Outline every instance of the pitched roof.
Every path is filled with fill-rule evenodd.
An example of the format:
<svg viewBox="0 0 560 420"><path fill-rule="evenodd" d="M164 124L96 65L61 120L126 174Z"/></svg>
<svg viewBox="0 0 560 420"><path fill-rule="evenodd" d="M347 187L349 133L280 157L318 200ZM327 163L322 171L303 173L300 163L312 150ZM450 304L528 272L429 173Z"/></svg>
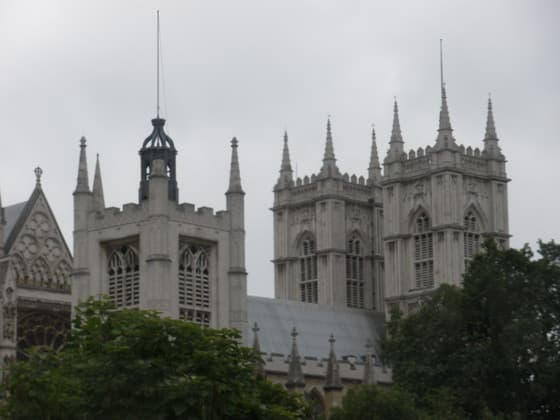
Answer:
<svg viewBox="0 0 560 420"><path fill-rule="evenodd" d="M4 243L6 243L14 227L22 214L25 207L28 201L24 201L16 204L4 207L4 213L6 222L4 234Z"/></svg>
<svg viewBox="0 0 560 420"><path fill-rule="evenodd" d="M360 360L366 353L366 343L369 338L373 344L373 350L379 361L380 347L380 341L384 334L385 328L384 314L349 308L341 309L335 309L331 307L294 301L248 296L248 317L249 325L258 324L259 328L259 339L262 353L279 353L287 356L290 352L291 339L290 335L292 328L296 327L299 334L298 339L298 348L302 357L315 357L319 359L326 359L329 354L329 338L332 333L336 338L336 352L339 359L349 356L353 356Z"/></svg>

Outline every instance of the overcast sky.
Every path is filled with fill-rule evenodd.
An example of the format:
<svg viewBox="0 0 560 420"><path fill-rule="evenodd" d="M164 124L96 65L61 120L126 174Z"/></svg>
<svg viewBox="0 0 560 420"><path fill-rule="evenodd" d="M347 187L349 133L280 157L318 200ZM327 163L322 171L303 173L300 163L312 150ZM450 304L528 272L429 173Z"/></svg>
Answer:
<svg viewBox="0 0 560 420"><path fill-rule="evenodd" d="M451 119L458 143L481 147L484 133L487 95L492 93L497 131L508 162L510 226L514 248L539 239L560 239L560 202L558 169L560 165L560 1L432 1L222 0L154 1L0 0L0 189L4 205L26 200L34 187L34 166L43 167L43 187L70 246L72 241L72 193L76 180L80 136L87 136L90 173L92 177L96 153L100 153L107 206L137 201L139 174L138 148L151 130L150 120L155 116L155 10L161 10L164 91L162 102L168 130L178 149L178 177L181 201L223 210L228 179L231 136L239 137L242 180L246 195L247 264L250 295L273 296L271 191L279 173L283 130L288 129L292 163L300 176L317 172L321 165L327 116L331 114L335 151L341 171L367 176L371 124L375 122L381 159L385 156L390 133L393 97L397 95L406 150L435 143L439 108L439 38L444 38L444 65Z"/></svg>

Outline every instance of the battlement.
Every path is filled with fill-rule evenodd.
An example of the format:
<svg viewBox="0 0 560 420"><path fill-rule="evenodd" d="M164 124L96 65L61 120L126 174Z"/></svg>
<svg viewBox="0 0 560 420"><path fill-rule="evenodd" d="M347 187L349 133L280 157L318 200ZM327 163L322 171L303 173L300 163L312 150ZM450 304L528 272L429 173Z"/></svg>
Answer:
<svg viewBox="0 0 560 420"><path fill-rule="evenodd" d="M222 230L229 230L229 221L228 212L224 210L215 212L213 208L203 206L196 208L194 204L190 203L185 203L177 204L170 202L169 216L171 220L182 222L202 225ZM123 205L122 209L115 207L107 207L103 211L90 213L94 217L90 220L94 228L105 228L133 223L138 223L148 219L147 200L145 204L127 203Z"/></svg>
<svg viewBox="0 0 560 420"><path fill-rule="evenodd" d="M386 175L395 176L414 176L424 174L431 170L437 169L441 167L451 167L481 176L496 175L501 176L505 176L505 170L498 169L497 174L495 167L490 162L496 159L490 159L487 152L478 148L467 147L461 145L452 150L448 150L453 155L445 159L440 158L441 151L428 146L424 149L420 147L416 150L412 149L407 153L402 153L400 160L387 163L386 166L390 166L396 163L402 164L402 170L396 173L391 173L386 167Z"/></svg>

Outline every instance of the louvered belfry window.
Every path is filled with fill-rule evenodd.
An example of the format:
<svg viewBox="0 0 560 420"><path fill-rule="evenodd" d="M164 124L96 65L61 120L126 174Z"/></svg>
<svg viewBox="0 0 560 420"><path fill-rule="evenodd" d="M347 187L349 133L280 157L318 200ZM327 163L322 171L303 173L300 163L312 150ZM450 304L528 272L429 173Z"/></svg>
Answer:
<svg viewBox="0 0 560 420"><path fill-rule="evenodd" d="M348 307L359 308L364 308L364 282L363 263L362 248L360 240L356 238L348 240L346 260L346 299Z"/></svg>
<svg viewBox="0 0 560 420"><path fill-rule="evenodd" d="M318 303L318 292L317 259L315 246L315 242L312 238L308 237L301 242L300 257L300 284L301 302Z"/></svg>
<svg viewBox="0 0 560 420"><path fill-rule="evenodd" d="M465 264L467 265L474 255L480 251L481 239L479 224L477 219L475 215L470 211L464 218L464 250Z"/></svg>
<svg viewBox="0 0 560 420"><path fill-rule="evenodd" d="M139 277L139 264L138 251L131 245L124 245L110 250L108 262L108 294L117 307L134 307L139 305L139 296L140 292Z"/></svg>
<svg viewBox="0 0 560 420"><path fill-rule="evenodd" d="M210 326L211 316L211 300L210 271L209 252L208 248L200 245L186 244L181 248L179 259L179 277L178 285L180 313L180 318L205 326Z"/></svg>
<svg viewBox="0 0 560 420"><path fill-rule="evenodd" d="M434 274L433 251L433 236L431 230L431 223L429 218L424 212L415 221L414 248L415 264L414 262L415 273L415 289L429 288L434 286Z"/></svg>

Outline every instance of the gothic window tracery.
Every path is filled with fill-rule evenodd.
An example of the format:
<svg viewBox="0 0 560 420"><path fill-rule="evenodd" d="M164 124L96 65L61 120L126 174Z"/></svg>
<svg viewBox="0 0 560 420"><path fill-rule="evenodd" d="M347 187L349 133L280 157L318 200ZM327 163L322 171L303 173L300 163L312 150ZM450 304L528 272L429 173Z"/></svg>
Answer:
<svg viewBox="0 0 560 420"><path fill-rule="evenodd" d="M205 247L197 245L191 245L189 244L184 246L180 252L179 263L179 283L178 281L179 293L180 318L206 326L210 326L211 314L211 297L210 274L210 265L208 251Z"/></svg>
<svg viewBox="0 0 560 420"><path fill-rule="evenodd" d="M414 261L415 275L415 289L417 289L434 287L433 249L433 238L431 230L431 223L430 218L423 211L415 220L414 248L415 263Z"/></svg>
<svg viewBox="0 0 560 420"><path fill-rule="evenodd" d="M108 262L108 294L117 307L131 307L139 304L139 261L137 251L130 245L124 245L110 251Z"/></svg>
<svg viewBox="0 0 560 420"><path fill-rule="evenodd" d="M50 287L51 277L49 267L47 263L44 258L38 256L32 263L29 269L29 285L35 287Z"/></svg>
<svg viewBox="0 0 560 420"><path fill-rule="evenodd" d="M300 286L301 302L318 303L318 287L317 264L317 258L314 238L308 235L301 241L300 248Z"/></svg>
<svg viewBox="0 0 560 420"><path fill-rule="evenodd" d="M11 262L13 270L15 277L15 281L17 285L25 285L27 277L27 273L26 266L24 259L18 254L14 254L12 257Z"/></svg>
<svg viewBox="0 0 560 420"><path fill-rule="evenodd" d="M71 285L71 268L69 264L64 261L60 261L56 267L54 271L53 282L52 286L57 289L66 291L70 291Z"/></svg>
<svg viewBox="0 0 560 420"><path fill-rule="evenodd" d="M364 281L362 248L360 240L354 237L348 241L346 260L346 298L348 307L360 308L364 308Z"/></svg>
<svg viewBox="0 0 560 420"><path fill-rule="evenodd" d="M481 238L480 231L480 226L476 217L473 212L469 212L464 218L464 249L465 265L471 260L474 255L480 251Z"/></svg>
<svg viewBox="0 0 560 420"><path fill-rule="evenodd" d="M18 309L17 336L17 358L20 360L29 358L28 350L32 347L37 346L42 346L47 347L53 350L59 350L63 348L70 326L70 313L63 311L57 311L38 309Z"/></svg>

